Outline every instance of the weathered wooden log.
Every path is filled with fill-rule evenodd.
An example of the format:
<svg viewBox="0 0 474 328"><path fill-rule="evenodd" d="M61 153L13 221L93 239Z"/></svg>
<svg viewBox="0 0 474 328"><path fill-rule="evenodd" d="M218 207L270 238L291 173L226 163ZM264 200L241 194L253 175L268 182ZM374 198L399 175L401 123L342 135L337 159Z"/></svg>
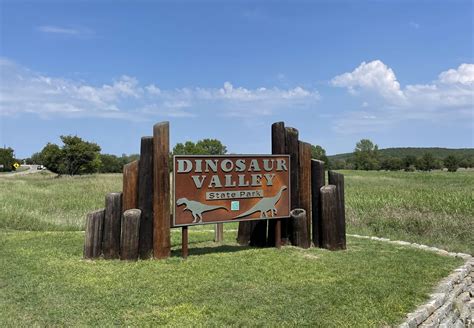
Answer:
<svg viewBox="0 0 474 328"><path fill-rule="evenodd" d="M252 231L250 235L250 246L261 247L265 247L267 244L266 236L267 230L267 221L266 219L264 220L259 220L255 221Z"/></svg>
<svg viewBox="0 0 474 328"><path fill-rule="evenodd" d="M346 242L345 209L344 184L344 175L333 171L328 171L328 178L329 184L336 186L337 210L337 217L336 221L337 227L337 241L339 249L346 249Z"/></svg>
<svg viewBox="0 0 474 328"><path fill-rule="evenodd" d="M123 213L122 222L121 239L120 246L121 244L120 257L121 260L138 260L139 241L140 219L141 215L141 211L138 209L129 209Z"/></svg>
<svg viewBox="0 0 474 328"><path fill-rule="evenodd" d="M322 247L328 249L332 250L336 250L341 249L341 245L338 242L338 231L337 222L336 222L338 213L337 204L337 193L336 186L332 185L323 186L320 190L320 194L322 207L321 227Z"/></svg>
<svg viewBox="0 0 474 328"><path fill-rule="evenodd" d="M311 224L312 220L311 193L311 144L304 142L299 141L299 173L298 181L299 180L298 192L299 200L299 208L304 209L306 213L306 219L307 226L306 231L308 234L308 239L311 245Z"/></svg>
<svg viewBox="0 0 474 328"><path fill-rule="evenodd" d="M250 238L256 224L256 221L240 221L239 224L237 238L237 243L242 246L248 246L250 243Z"/></svg>
<svg viewBox="0 0 474 328"><path fill-rule="evenodd" d="M86 221L85 238L83 255L85 259L92 259L99 258L102 252L103 230L103 225L105 212L104 208L87 214Z"/></svg>
<svg viewBox="0 0 474 328"><path fill-rule="evenodd" d="M169 258L171 250L170 229L170 192L169 159L169 122L162 122L154 125L153 132L153 160L154 174L153 179L154 183L153 202L153 249L154 257L158 259Z"/></svg>
<svg viewBox="0 0 474 328"><path fill-rule="evenodd" d="M122 210L125 211L129 209L137 208L138 206L138 160L137 160L127 164L123 166L123 187L122 206Z"/></svg>
<svg viewBox="0 0 474 328"><path fill-rule="evenodd" d="M286 127L286 153L290 155L290 171L291 187L291 205L290 209L299 208L299 197L298 193L299 189L299 145L298 136L299 134L297 129L290 127ZM288 223L286 229L282 228L282 233L287 234L282 236L282 244L288 244L288 241L292 242L291 238L293 235L293 221L288 219Z"/></svg>
<svg viewBox="0 0 474 328"><path fill-rule="evenodd" d="M215 234L214 241L219 243L223 241L224 239L224 227L223 223L217 223L215 226Z"/></svg>
<svg viewBox="0 0 474 328"><path fill-rule="evenodd" d="M153 182L153 137L143 137L141 140L141 145L139 165L138 176L138 207L141 211L141 218L139 240L139 255L141 259L145 259L150 258L153 254Z"/></svg>
<svg viewBox="0 0 474 328"><path fill-rule="evenodd" d="M182 256L185 260L187 258L189 253L188 244L188 226L183 226L182 229Z"/></svg>
<svg viewBox="0 0 474 328"><path fill-rule="evenodd" d="M325 184L325 175L324 162L317 160L311 160L311 169L312 191L312 242L315 247L321 247L321 212L322 207L321 205L320 190Z"/></svg>
<svg viewBox="0 0 474 328"><path fill-rule="evenodd" d="M119 258L120 252L121 219L122 215L122 193L110 193L106 195L105 204L105 212L103 234L103 254L105 259L114 259Z"/></svg>
<svg viewBox="0 0 474 328"><path fill-rule="evenodd" d="M272 144L272 154L278 155L281 154L286 154L286 132L284 122L277 122L272 124L271 130ZM277 219L273 220L269 220L268 224L267 245L272 246L280 247L282 234L282 229L286 229L288 219ZM276 233L276 229L280 230L279 234Z"/></svg>
<svg viewBox="0 0 474 328"><path fill-rule="evenodd" d="M307 217L307 213L304 209L299 208L293 209L290 213L293 223L292 240L292 245L303 248L309 248L311 243L309 238L309 234L307 228L308 227L307 222L308 218Z"/></svg>

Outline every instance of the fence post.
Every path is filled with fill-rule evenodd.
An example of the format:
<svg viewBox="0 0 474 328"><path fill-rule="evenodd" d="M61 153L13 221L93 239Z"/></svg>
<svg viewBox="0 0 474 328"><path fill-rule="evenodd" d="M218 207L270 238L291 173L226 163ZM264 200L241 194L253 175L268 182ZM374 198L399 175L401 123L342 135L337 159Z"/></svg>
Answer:
<svg viewBox="0 0 474 328"><path fill-rule="evenodd" d="M322 207L322 229L321 233L322 239L322 247L328 249L332 250L336 250L341 249L338 243L337 239L338 233L337 229L338 229L336 220L338 212L337 207L337 195L336 186L332 185L322 186L320 192Z"/></svg>
<svg viewBox="0 0 474 328"><path fill-rule="evenodd" d="M87 214L86 221L85 239L84 246L84 250L83 255L85 259L92 259L100 257L102 250L103 225L105 210L101 209Z"/></svg>
<svg viewBox="0 0 474 328"><path fill-rule="evenodd" d="M321 216L322 210L320 194L320 190L325 184L325 177L324 162L317 160L311 160L311 169L312 191L312 240L315 247L321 247Z"/></svg>
<svg viewBox="0 0 474 328"><path fill-rule="evenodd" d="M137 208L138 202L138 160L137 160L127 164L123 166L123 201L122 203L123 211L134 208Z"/></svg>
<svg viewBox="0 0 474 328"><path fill-rule="evenodd" d="M308 235L309 244L311 244L311 227L312 217L311 210L312 212L311 201L311 144L304 142L299 141L299 168L298 166L299 182L298 195L299 197L299 208L305 209L307 221L306 219L307 226L306 231Z"/></svg>
<svg viewBox="0 0 474 328"><path fill-rule="evenodd" d="M293 224L294 230L293 228L292 242L294 246L305 248L309 248L311 243L310 244L309 234L307 229L308 225L307 223L308 219L307 217L307 213L304 209L299 208L293 209L290 213Z"/></svg>
<svg viewBox="0 0 474 328"><path fill-rule="evenodd" d="M125 211L122 218L121 245L120 260L138 260L139 235L140 223L141 211L138 209L130 209Z"/></svg>
<svg viewBox="0 0 474 328"><path fill-rule="evenodd" d="M158 259L168 258L171 252L170 229L170 187L169 164L169 122L162 122L154 125L153 130L153 150L154 174L153 179L154 183L153 202L153 247L154 257Z"/></svg>
<svg viewBox="0 0 474 328"><path fill-rule="evenodd" d="M139 255L141 259L146 259L151 257L153 252L153 173L153 137L141 137L141 144L138 177L138 209L142 210L141 218L139 240Z"/></svg>
<svg viewBox="0 0 474 328"><path fill-rule="evenodd" d="M337 213L336 223L337 227L337 241L339 249L346 249L345 214L344 184L344 175L333 171L329 171L328 176L329 184L336 186Z"/></svg>
<svg viewBox="0 0 474 328"><path fill-rule="evenodd" d="M250 237L256 224L256 221L241 221L239 222L237 238L237 243L242 246L248 246L250 243Z"/></svg>
<svg viewBox="0 0 474 328"><path fill-rule="evenodd" d="M214 241L219 243L223 241L224 233L224 227L223 223L217 223L215 226L215 234Z"/></svg>
<svg viewBox="0 0 474 328"><path fill-rule="evenodd" d="M119 258L120 252L120 240L121 228L122 206L122 193L110 193L106 195L105 204L105 210L103 234L103 254L105 259L114 259Z"/></svg>

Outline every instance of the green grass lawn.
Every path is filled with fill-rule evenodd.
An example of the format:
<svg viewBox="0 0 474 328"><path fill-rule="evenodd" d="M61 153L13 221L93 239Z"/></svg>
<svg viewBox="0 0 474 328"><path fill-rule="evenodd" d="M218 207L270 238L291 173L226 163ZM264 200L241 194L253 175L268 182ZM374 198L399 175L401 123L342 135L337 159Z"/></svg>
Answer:
<svg viewBox="0 0 474 328"><path fill-rule="evenodd" d="M399 323L406 313L425 300L435 284L463 261L419 250L368 240L349 238L347 251L331 252L319 249L302 250L292 247L257 249L238 246L234 243L235 233L226 233L226 242L221 246L210 241L213 233L193 230L190 234L190 256L186 261L179 258L179 234L175 230L172 240L174 246L173 257L164 261L141 261L129 263L117 261L82 261L83 232L14 232L0 233L0 258L2 265L0 272L0 326L148 326L165 325L179 327L265 326L364 327L377 327Z"/></svg>

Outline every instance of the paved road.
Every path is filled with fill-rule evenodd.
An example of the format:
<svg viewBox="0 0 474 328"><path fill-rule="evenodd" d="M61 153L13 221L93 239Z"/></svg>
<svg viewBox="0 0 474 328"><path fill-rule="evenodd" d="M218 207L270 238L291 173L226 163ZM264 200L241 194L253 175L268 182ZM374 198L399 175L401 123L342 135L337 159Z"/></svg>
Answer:
<svg viewBox="0 0 474 328"><path fill-rule="evenodd" d="M42 171L37 169L39 165L22 165L22 167L29 167L29 169L24 171L0 174L0 177L6 177L17 176L35 173Z"/></svg>

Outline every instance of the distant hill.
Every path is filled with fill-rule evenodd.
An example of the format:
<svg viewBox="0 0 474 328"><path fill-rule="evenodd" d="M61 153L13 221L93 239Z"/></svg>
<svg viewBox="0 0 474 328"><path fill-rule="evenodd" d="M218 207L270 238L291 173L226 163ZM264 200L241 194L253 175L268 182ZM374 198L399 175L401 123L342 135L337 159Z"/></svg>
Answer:
<svg viewBox="0 0 474 328"><path fill-rule="evenodd" d="M430 152L435 158L442 159L449 155L455 155L461 158L469 157L474 156L474 148L461 148L457 149L443 148L433 147L425 148L407 147L403 148L402 147L398 148L388 148L379 150L379 154L384 157L395 157L402 158L408 155L412 155L416 157L420 157L426 152ZM328 156L329 160L346 160L352 157L354 153L344 153Z"/></svg>

